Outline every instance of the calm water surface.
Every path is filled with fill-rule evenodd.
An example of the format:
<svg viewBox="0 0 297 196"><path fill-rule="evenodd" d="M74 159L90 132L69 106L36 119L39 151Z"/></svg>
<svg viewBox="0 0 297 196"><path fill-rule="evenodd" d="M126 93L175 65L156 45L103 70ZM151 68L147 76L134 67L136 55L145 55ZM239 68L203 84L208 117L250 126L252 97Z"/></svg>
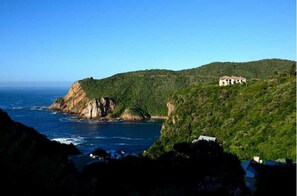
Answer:
<svg viewBox="0 0 297 196"><path fill-rule="evenodd" d="M82 153L89 153L99 147L111 152L117 152L122 150L128 153L138 154L153 144L160 136L160 132L162 121L136 122L101 122L93 120L78 120L75 116L47 110L46 108L58 97L64 96L67 92L68 88L0 88L0 108L4 109L10 116L14 120L23 123L28 126L32 127L42 134L46 135L49 139L59 141L65 143L74 143Z"/></svg>

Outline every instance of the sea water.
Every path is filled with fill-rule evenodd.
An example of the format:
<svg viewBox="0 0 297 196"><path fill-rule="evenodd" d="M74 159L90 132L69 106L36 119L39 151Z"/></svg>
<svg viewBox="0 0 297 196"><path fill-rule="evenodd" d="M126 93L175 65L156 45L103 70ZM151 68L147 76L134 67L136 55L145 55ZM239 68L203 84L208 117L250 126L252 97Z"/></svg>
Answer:
<svg viewBox="0 0 297 196"><path fill-rule="evenodd" d="M89 153L98 148L102 148L112 153L116 153L120 151L124 151L128 154L138 154L144 151L156 141L160 136L160 132L162 121L149 121L127 122L123 121L113 122L101 122L97 120L79 119L74 115L65 114L58 112L48 110L47 108L56 98L64 96L67 92L68 88L55 88L51 87L41 88L24 88L6 88L0 87L0 108L7 112L13 120L20 122L35 129L40 133L46 136L48 139L57 141L68 144L72 143L83 153Z"/></svg>

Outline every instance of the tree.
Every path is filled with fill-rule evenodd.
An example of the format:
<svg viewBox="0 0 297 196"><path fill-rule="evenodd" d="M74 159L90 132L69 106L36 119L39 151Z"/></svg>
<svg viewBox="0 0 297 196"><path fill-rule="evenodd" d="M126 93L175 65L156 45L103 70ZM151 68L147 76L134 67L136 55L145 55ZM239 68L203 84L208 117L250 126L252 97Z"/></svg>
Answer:
<svg viewBox="0 0 297 196"><path fill-rule="evenodd" d="M111 154L106 152L104 149L98 148L90 154L94 155L92 156L96 156L101 157L107 160L110 159L111 155Z"/></svg>

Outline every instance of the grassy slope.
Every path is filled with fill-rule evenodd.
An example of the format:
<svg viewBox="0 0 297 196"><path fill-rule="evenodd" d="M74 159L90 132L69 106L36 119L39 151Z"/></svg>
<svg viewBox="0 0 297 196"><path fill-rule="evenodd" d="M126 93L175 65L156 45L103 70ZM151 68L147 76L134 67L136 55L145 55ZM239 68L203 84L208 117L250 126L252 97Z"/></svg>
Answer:
<svg viewBox="0 0 297 196"><path fill-rule="evenodd" d="M287 70L291 65L296 63L291 61L278 59L267 59L263 60L242 63L232 62L226 62L222 63L218 62L212 63L197 68L181 71L184 73L188 74L216 76L219 77L225 75L234 75L246 77L247 79L256 78L266 78L273 75L277 73L281 73Z"/></svg>
<svg viewBox="0 0 297 196"><path fill-rule="evenodd" d="M272 59L243 63L213 63L193 69L185 70L176 72L167 70L151 70L132 72L122 74L118 74L111 77L99 80L85 79L80 81L83 88L87 93L87 96L91 98L99 98L103 96L107 96L113 98L118 104L117 110L114 114L114 118L122 113L125 108L139 109L151 115L155 115L166 116L167 112L166 103L171 95L176 91L185 87L201 83L217 82L220 76L225 75L240 75L249 78L265 78L287 69L295 62L284 60Z"/></svg>
<svg viewBox="0 0 297 196"><path fill-rule="evenodd" d="M116 113L114 115L118 115L123 112L124 108L140 109L152 115L167 115L167 110L166 105L167 99L172 92L183 87L186 87L188 83L186 78L182 77L177 73L169 71L160 71L166 73L159 74L158 70L154 71L141 73L134 73L120 74L101 80L94 80L88 79L80 81L81 85L86 91L88 96L92 98L96 98L104 96L112 97L116 101L118 105Z"/></svg>
<svg viewBox="0 0 297 196"><path fill-rule="evenodd" d="M223 87L216 85L201 85L181 90L172 97L172 102L176 105L176 109L164 125L161 138L154 146L149 149L149 153L154 156L158 156L163 151L169 151L175 143L186 142L190 142L201 135L216 136L223 144L225 149L234 153L242 159L248 159L258 155L265 160L269 159L274 160L281 158L290 158L296 161L296 80L295 76L286 77L279 76L274 78L260 81L249 81L248 84Z"/></svg>

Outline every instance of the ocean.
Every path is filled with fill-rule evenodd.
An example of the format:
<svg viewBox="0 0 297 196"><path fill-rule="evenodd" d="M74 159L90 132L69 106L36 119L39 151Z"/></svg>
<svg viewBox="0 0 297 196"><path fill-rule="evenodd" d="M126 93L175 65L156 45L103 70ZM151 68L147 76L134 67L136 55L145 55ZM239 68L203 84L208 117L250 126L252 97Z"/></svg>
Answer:
<svg viewBox="0 0 297 196"><path fill-rule="evenodd" d="M75 115L64 114L48 110L47 108L56 98L65 96L69 88L55 88L51 87L41 88L36 87L32 88L28 88L24 87L20 88L8 88L0 87L0 108L7 112L13 120L24 124L35 129L40 133L46 136L48 139L57 141L68 144L72 143L84 154L90 153L98 148L102 148L112 153L118 153L119 151L123 151L127 154L138 154L142 152L152 145L160 136L160 132L163 121L152 121L130 122L121 121L117 122L102 122L94 120L82 119L77 119Z"/></svg>

